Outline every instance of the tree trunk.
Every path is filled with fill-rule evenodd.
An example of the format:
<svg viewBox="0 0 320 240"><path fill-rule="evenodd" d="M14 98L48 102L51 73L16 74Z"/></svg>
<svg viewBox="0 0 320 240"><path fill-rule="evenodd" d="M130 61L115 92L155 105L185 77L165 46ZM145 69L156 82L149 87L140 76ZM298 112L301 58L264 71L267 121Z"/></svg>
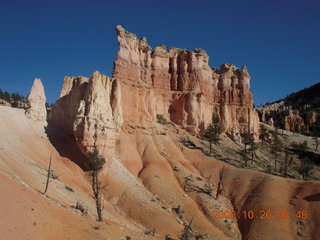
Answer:
<svg viewBox="0 0 320 240"><path fill-rule="evenodd" d="M98 221L101 222L103 221L102 212L101 199L100 194L101 196L101 192L100 191L98 195L98 199L96 199L97 212L98 216Z"/></svg>
<svg viewBox="0 0 320 240"><path fill-rule="evenodd" d="M284 177L287 177L287 173L288 161L288 157L289 155L287 151L285 152L285 156L284 171Z"/></svg>
<svg viewBox="0 0 320 240"><path fill-rule="evenodd" d="M274 157L275 163L275 171L277 171L276 165L277 163L277 153L275 153L275 159Z"/></svg>
<svg viewBox="0 0 320 240"><path fill-rule="evenodd" d="M212 152L212 142L210 140L210 155Z"/></svg>
<svg viewBox="0 0 320 240"><path fill-rule="evenodd" d="M92 176L92 187L94 195L94 196L96 203L96 209L98 217L98 221L101 222L103 221L102 213L101 196L101 189L99 185L98 172L99 171L93 171Z"/></svg>
<svg viewBox="0 0 320 240"><path fill-rule="evenodd" d="M253 164L254 156L254 151L252 151L252 153L251 164Z"/></svg>
<svg viewBox="0 0 320 240"><path fill-rule="evenodd" d="M43 194L46 194L48 189L50 177L51 167L51 155L52 155L50 152L50 157L49 164L47 172L47 177L46 186Z"/></svg>
<svg viewBox="0 0 320 240"><path fill-rule="evenodd" d="M223 167L220 174L219 178L219 182L217 187L216 198L218 201L220 192L221 186L221 184L224 172L224 167Z"/></svg>

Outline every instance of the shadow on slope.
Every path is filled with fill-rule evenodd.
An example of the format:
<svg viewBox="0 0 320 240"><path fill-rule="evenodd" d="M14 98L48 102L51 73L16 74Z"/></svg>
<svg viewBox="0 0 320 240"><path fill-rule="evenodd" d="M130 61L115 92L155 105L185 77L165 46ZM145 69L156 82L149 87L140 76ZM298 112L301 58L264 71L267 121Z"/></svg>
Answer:
<svg viewBox="0 0 320 240"><path fill-rule="evenodd" d="M87 169L85 163L87 160L86 156L82 153L78 146L74 137L67 134L61 129L49 123L47 127L46 126L45 131L51 143L59 153L62 157L65 157L69 159L79 166L82 170L86 171Z"/></svg>
<svg viewBox="0 0 320 240"><path fill-rule="evenodd" d="M309 195L303 198L305 200L310 202L311 201L320 201L320 193L316 193L316 194Z"/></svg>

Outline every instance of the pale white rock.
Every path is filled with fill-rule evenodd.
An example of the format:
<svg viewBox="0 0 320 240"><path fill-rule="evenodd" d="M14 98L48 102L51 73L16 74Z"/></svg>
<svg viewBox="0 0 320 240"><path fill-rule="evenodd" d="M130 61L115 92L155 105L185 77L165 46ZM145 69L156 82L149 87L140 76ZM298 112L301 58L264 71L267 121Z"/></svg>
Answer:
<svg viewBox="0 0 320 240"><path fill-rule="evenodd" d="M47 116L47 112L45 104L46 104L46 99L45 94L44 87L40 79L36 78L34 81L29 94L28 96L28 100L30 104L30 108L26 110L26 116L30 119L34 120L35 121L46 121Z"/></svg>

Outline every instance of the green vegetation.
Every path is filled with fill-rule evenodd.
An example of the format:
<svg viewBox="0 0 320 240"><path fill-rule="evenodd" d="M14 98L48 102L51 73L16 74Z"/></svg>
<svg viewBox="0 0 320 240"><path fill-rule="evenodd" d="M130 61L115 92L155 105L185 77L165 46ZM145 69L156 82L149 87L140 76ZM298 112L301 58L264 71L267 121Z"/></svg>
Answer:
<svg viewBox="0 0 320 240"><path fill-rule="evenodd" d="M260 136L262 143L262 145L269 139L270 135L269 131L264 127L266 126L261 125L259 130L260 132Z"/></svg>
<svg viewBox="0 0 320 240"><path fill-rule="evenodd" d="M278 155L283 149L283 144L279 137L277 132L275 131L272 135L272 139L271 150L274 155L274 170L277 171L277 159Z"/></svg>
<svg viewBox="0 0 320 240"><path fill-rule="evenodd" d="M248 164L247 163L249 159L248 154L248 153L247 149L243 148L245 149L242 149L237 152L240 157L244 162L245 163L245 167L247 167Z"/></svg>
<svg viewBox="0 0 320 240"><path fill-rule="evenodd" d="M156 115L157 121L160 125L161 124L165 125L169 123L166 119L162 114L158 114Z"/></svg>
<svg viewBox="0 0 320 240"><path fill-rule="evenodd" d="M90 173L91 179L92 180L91 184L94 196L94 198L96 202L96 208L98 216L98 221L102 222L103 221L102 214L103 207L102 202L102 193L106 187L107 186L101 186L101 182L99 180L99 174L102 169L104 164L105 164L105 159L100 155L98 150L94 147L93 151L89 152L88 157L87 167Z"/></svg>
<svg viewBox="0 0 320 240"><path fill-rule="evenodd" d="M193 239L194 236L191 226L193 220L192 220L187 224L185 224L185 226L183 230L181 236L180 234L179 240L189 240Z"/></svg>
<svg viewBox="0 0 320 240"><path fill-rule="evenodd" d="M313 141L315 142L315 151L319 150L318 149L319 143L320 141L318 137L313 137Z"/></svg>
<svg viewBox="0 0 320 240"><path fill-rule="evenodd" d="M0 89L0 99L2 99L11 104L12 107L17 108L29 108L29 104L30 106L28 99L25 97L16 92L17 93L10 93L6 91L2 91L2 89Z"/></svg>
<svg viewBox="0 0 320 240"><path fill-rule="evenodd" d="M303 180L308 180L310 173L312 169L312 164L309 158L306 157L301 160L300 168L297 170L302 174Z"/></svg>
<svg viewBox="0 0 320 240"><path fill-rule="evenodd" d="M209 141L210 145L210 155L212 152L212 143L214 143L216 145L220 140L221 129L220 128L220 121L219 116L214 114L212 117L212 121L210 125L209 125L205 131L204 135L203 136Z"/></svg>
<svg viewBox="0 0 320 240"><path fill-rule="evenodd" d="M291 146L292 151L296 154L302 157L304 156L308 149L308 146L306 141L305 141L301 143L292 143Z"/></svg>

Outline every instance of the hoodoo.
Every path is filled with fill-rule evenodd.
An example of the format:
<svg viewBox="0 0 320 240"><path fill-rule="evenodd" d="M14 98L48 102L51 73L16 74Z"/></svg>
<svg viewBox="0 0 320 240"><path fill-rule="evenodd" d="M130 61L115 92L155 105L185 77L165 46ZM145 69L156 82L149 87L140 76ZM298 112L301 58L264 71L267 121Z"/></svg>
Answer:
<svg viewBox="0 0 320 240"><path fill-rule="evenodd" d="M30 108L26 111L26 116L30 119L37 121L46 121L47 116L47 112L45 104L46 104L46 99L45 94L44 87L40 79L36 78L34 81L29 94L28 96L28 100L30 104Z"/></svg>
<svg viewBox="0 0 320 240"><path fill-rule="evenodd" d="M114 66L112 79L97 72L89 79L85 77L66 77L63 86L60 97L52 109L51 122L74 135L80 147L85 153L95 145L103 152L112 151L113 145L117 138L119 128L130 129L138 128L149 129L153 128L158 113L195 135L200 135L210 122L213 114L220 116L222 130L232 137L244 131L257 132L259 125L258 115L253 107L253 99L252 94L249 90L250 84L250 76L246 67L238 68L233 64L222 64L220 70L212 69L208 66L209 57L204 49L186 50L175 48L166 49L164 45L158 46L152 51L145 37L138 39L136 35L127 31L122 26L117 26L116 31L118 39L119 49Z"/></svg>

